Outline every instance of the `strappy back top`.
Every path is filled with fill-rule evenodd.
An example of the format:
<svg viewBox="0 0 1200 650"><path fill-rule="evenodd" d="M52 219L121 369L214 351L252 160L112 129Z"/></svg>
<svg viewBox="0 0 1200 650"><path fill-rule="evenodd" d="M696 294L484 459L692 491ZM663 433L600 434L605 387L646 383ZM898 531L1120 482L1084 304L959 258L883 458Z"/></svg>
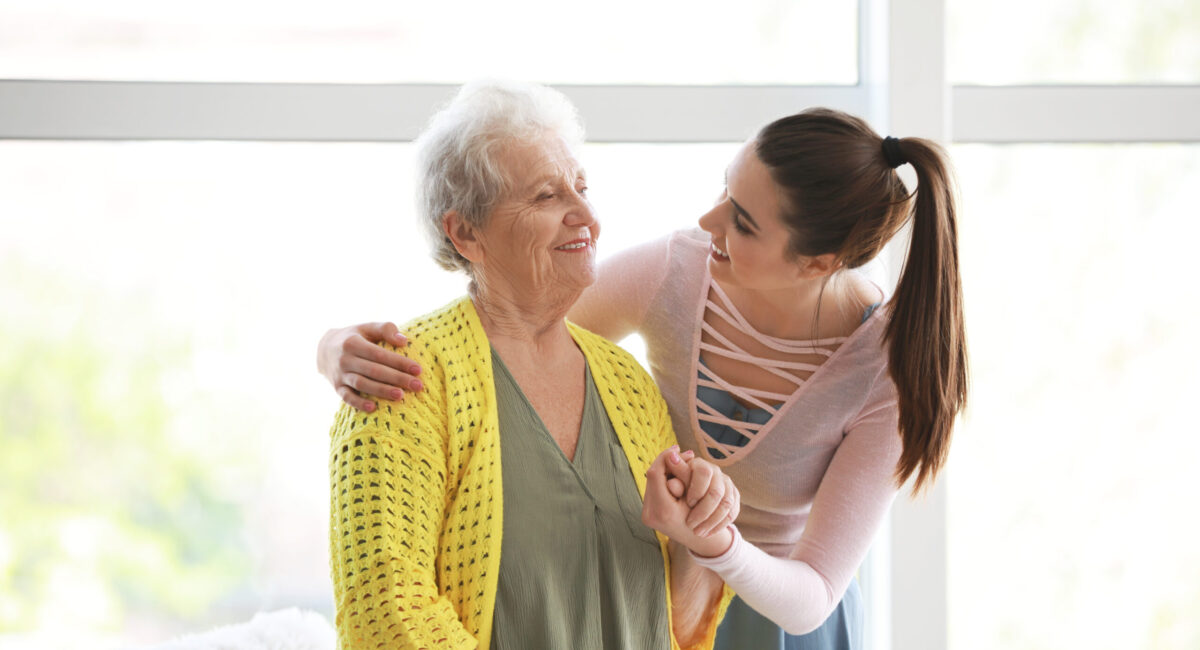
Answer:
<svg viewBox="0 0 1200 650"><path fill-rule="evenodd" d="M884 340L888 311L885 305L876 309L847 337L816 341L765 340L786 350L815 348L829 353L806 360L815 370L780 363L763 372L796 374L796 381L781 379L776 391L742 391L700 362L701 353L717 367L716 358L733 359L748 352L729 343L751 341L739 335L727 343L707 331L703 320L710 301L724 332L733 333L722 323L745 321L726 299L722 299L707 270L708 238L702 231L681 231L657 243L648 245L620 262L637 281L629 286L646 297L632 296L646 306L637 328L645 340L648 362L668 406L680 445L721 466L742 492L742 509L737 524L746 539L771 554L787 556L795 553L819 487L846 486L843 495L854 495L845 506L866 514L895 495L892 473L900 453L895 388L888 374ZM838 532L838 541L822 548L839 557L853 557L852 548L860 541ZM732 436L718 436L705 429L727 427ZM705 393L725 399L699 399Z"/></svg>
<svg viewBox="0 0 1200 650"><path fill-rule="evenodd" d="M784 380L792 389L785 393L742 386L722 377L699 356L697 365L696 394L696 417L699 424L698 439L712 457L721 460L734 458L748 447L787 401L849 337L801 340L787 339L767 335L755 329L741 313L718 283L711 281L709 295L705 303L705 316L712 315L714 319L702 318L701 329L711 340L706 342L702 337L698 345L700 352L752 365ZM816 356L820 362L812 363L755 355L719 332L708 320L722 320L740 333L769 349L791 357ZM866 308L861 322L865 322L881 303L876 303Z"/></svg>

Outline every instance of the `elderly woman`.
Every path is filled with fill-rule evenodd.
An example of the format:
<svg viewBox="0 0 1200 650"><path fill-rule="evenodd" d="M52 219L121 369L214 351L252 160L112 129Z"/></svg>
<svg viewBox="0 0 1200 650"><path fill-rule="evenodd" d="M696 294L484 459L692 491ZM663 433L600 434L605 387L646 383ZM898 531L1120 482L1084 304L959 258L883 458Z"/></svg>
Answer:
<svg viewBox="0 0 1200 650"><path fill-rule="evenodd" d="M470 294L407 325L407 355L422 365L423 390L365 413L344 405L331 430L331 545L339 640L342 648L670 648L685 643L711 646L722 593L688 593L689 605L677 609L673 631L668 541L642 523L642 499L650 481L661 496L671 476L708 487L703 516L659 496L658 507L705 520L690 530L670 531L717 556L734 541L726 525L736 514L736 491L715 466L678 454L668 411L653 381L628 354L609 341L564 321L565 314L596 277L595 249L599 226L586 196L585 174L572 153L583 137L574 109L561 95L547 88L490 84L465 87L418 140L421 180L420 214L441 266L470 274Z"/></svg>

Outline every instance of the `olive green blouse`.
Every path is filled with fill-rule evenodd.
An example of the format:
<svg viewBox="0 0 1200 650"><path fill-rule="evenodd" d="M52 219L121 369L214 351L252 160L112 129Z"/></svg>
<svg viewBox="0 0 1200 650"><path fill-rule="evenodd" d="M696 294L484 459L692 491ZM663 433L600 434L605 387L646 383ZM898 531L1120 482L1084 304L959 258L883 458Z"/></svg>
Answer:
<svg viewBox="0 0 1200 650"><path fill-rule="evenodd" d="M558 649L670 649L662 554L654 532L641 522L642 503L625 454L602 403L589 370L585 370L585 399L579 438L573 462L568 460L493 348L492 352L500 434L504 516L492 645L497 650Z"/></svg>

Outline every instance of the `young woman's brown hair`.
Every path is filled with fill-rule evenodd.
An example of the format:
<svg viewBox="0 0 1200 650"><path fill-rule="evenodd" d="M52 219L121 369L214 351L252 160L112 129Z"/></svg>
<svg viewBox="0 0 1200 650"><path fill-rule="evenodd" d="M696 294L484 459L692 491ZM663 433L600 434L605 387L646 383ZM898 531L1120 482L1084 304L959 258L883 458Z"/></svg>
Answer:
<svg viewBox="0 0 1200 650"><path fill-rule="evenodd" d="M903 451L895 472L900 484L915 474L914 493L929 485L945 462L956 414L964 408L967 394L967 364L957 243L956 210L952 175L943 150L931 141L918 138L881 138L861 119L831 109L813 109L775 121L762 129L756 137L756 151L783 192L784 220L791 232L790 250L798 255L813 256L834 253L843 267L856 268L874 259L907 221L912 220L911 239L907 259L889 306L892 312L886 333L890 373L897 387ZM911 163L917 175L917 189L910 195L894 168Z"/></svg>

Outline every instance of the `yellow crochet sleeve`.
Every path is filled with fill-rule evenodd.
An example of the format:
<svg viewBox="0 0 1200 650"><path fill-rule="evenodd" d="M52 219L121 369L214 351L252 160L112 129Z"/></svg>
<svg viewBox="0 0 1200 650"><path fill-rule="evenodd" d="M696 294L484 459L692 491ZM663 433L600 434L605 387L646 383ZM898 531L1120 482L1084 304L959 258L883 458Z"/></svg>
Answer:
<svg viewBox="0 0 1200 650"><path fill-rule="evenodd" d="M452 603L439 594L436 559L446 503L446 438L447 418L440 384L431 373L423 377L427 389L407 396L403 402L380 402L375 412L368 414L343 405L331 430L331 551L338 637L341 650L445 648L462 649L477 648L477 641L463 625ZM430 365L419 343L413 343L403 352L426 367Z"/></svg>

